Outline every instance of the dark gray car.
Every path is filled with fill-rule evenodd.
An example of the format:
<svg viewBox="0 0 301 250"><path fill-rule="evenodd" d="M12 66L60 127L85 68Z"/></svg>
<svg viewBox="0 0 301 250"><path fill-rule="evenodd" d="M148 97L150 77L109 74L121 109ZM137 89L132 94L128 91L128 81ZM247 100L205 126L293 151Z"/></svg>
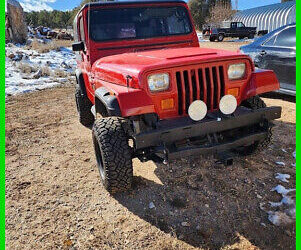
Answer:
<svg viewBox="0 0 301 250"><path fill-rule="evenodd" d="M256 67L264 69L270 69L275 72L280 83L280 88L279 92L295 96L296 94L296 23L287 25L280 28L271 32L264 36L256 40L252 43L241 47L240 50L242 53L247 54L252 58L254 62Z"/></svg>

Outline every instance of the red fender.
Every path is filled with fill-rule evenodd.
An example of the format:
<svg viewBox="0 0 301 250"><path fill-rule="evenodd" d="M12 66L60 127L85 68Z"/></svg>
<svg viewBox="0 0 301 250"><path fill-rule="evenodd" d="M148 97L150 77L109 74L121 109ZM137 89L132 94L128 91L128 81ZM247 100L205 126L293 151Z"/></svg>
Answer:
<svg viewBox="0 0 301 250"><path fill-rule="evenodd" d="M278 90L280 86L279 82L275 74L272 70L268 70L256 69L251 75L251 77L247 85L242 94L242 100L244 100L256 95Z"/></svg>
<svg viewBox="0 0 301 250"><path fill-rule="evenodd" d="M149 113L155 113L155 108L153 103L152 100L143 89L136 89L107 82L99 81L99 83L107 88L110 92L116 96L119 104L122 116L123 117L127 117L131 116L144 114Z"/></svg>

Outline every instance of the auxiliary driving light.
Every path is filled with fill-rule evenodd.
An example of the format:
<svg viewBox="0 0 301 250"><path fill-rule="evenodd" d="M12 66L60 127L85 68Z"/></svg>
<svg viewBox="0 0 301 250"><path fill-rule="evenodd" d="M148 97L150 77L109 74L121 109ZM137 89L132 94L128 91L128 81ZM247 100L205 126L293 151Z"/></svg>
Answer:
<svg viewBox="0 0 301 250"><path fill-rule="evenodd" d="M220 110L223 114L228 115L233 114L237 107L237 102L236 98L232 95L226 95L221 98L219 105Z"/></svg>
<svg viewBox="0 0 301 250"><path fill-rule="evenodd" d="M195 121L199 121L203 119L206 116L207 112L207 106L204 102L200 100L195 100L197 101L192 102L188 110L188 114L191 119Z"/></svg>

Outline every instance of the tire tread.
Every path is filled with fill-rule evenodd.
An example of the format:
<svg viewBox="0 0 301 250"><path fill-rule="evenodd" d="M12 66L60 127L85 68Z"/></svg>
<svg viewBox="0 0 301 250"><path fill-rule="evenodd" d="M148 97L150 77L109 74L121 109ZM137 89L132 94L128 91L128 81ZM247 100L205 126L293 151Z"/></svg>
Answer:
<svg viewBox="0 0 301 250"><path fill-rule="evenodd" d="M105 187L110 193L114 193L127 190L131 188L133 176L132 158L125 127L126 127L126 120L122 118L118 117L107 117L95 121L92 131L93 135L96 139L99 145L100 150L102 154L103 166L105 174L105 179L102 181Z"/></svg>
<svg viewBox="0 0 301 250"><path fill-rule="evenodd" d="M267 137L263 140L256 142L253 144L244 148L243 152L242 152L244 155L257 154L263 150L267 148L267 146L271 143L272 137L272 123L267 121L266 124L267 133ZM253 110L255 110L267 107L264 101L258 96L255 96L243 101L242 106L244 106Z"/></svg>

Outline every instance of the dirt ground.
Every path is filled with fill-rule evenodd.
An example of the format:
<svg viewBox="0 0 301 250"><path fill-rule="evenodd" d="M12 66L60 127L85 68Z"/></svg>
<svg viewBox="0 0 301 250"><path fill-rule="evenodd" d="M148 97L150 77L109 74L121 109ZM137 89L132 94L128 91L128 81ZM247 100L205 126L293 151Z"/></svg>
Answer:
<svg viewBox="0 0 301 250"><path fill-rule="evenodd" d="M241 46L251 43L246 40L247 41L233 42L229 37L222 42L202 42L200 43L200 47L209 48L220 49L224 49L233 51L237 51Z"/></svg>
<svg viewBox="0 0 301 250"><path fill-rule="evenodd" d="M269 201L280 202L281 196L270 190L279 184L289 188L295 188L295 168L290 165L296 162L292 155L295 150L295 116L296 106L293 99L277 95L264 96L264 99L269 106L278 105L283 107L283 117L275 122L273 143L257 156L236 157L232 166L227 167L217 164L213 158L207 157L193 159L185 158L171 162L167 165L150 162L144 163L134 160L134 170L135 180L132 192L110 196L101 185L92 146L91 131L78 123L74 100L74 86L66 86L8 98L6 105L6 249L241 249L295 249L295 225L275 226L269 222L267 213ZM285 173L291 176L289 183L283 183L275 178L275 173ZM201 46L216 44L221 47L223 43L202 43ZM277 165L277 161L285 162L285 166ZM155 207L150 209L151 201Z"/></svg>

